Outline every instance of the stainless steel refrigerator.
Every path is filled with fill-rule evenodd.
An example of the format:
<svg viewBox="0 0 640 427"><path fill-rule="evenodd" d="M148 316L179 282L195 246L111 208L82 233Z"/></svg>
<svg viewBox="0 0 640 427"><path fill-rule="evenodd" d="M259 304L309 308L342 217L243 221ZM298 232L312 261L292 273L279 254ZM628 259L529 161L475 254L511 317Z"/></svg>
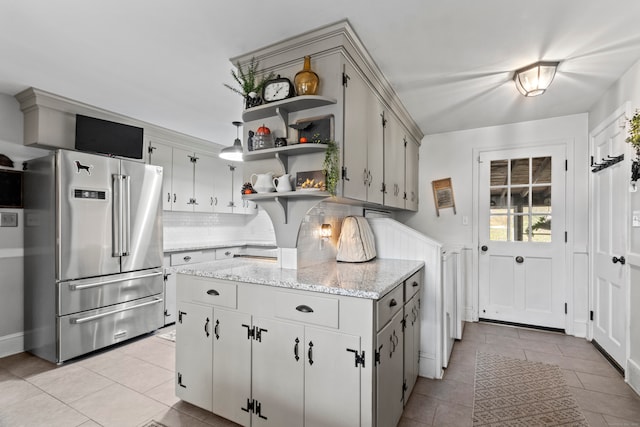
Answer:
<svg viewBox="0 0 640 427"><path fill-rule="evenodd" d="M24 230L25 246L25 349L42 358L58 363L156 329L164 325L162 254L162 203L161 198L162 168L137 162L73 151L59 150L46 157L27 161L24 177L25 222Z"/></svg>

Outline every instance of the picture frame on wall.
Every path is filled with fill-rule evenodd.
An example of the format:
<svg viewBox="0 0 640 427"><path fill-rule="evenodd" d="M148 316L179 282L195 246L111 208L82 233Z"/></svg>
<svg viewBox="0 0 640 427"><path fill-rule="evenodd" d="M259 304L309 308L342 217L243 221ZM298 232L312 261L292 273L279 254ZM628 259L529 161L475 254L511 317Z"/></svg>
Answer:
<svg viewBox="0 0 640 427"><path fill-rule="evenodd" d="M445 179L436 180L432 181L432 185L433 193L437 216L440 216L440 209L453 208L454 216L456 213L455 200L452 185L451 178L443 178Z"/></svg>

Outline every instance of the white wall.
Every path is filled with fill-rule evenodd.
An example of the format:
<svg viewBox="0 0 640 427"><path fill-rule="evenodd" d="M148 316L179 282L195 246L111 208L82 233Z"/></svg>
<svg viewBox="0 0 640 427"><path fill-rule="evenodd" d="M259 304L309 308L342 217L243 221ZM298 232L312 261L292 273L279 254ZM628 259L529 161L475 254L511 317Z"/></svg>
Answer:
<svg viewBox="0 0 640 427"><path fill-rule="evenodd" d="M538 144L563 143L567 145L569 168L567 187L567 221L571 256L569 273L571 285L567 291L571 321L566 331L583 337L586 332L588 309L588 288L585 280L573 280L573 265L583 265L587 258L588 217L586 213L588 206L588 152L587 113L549 119L431 135L424 137L420 151L420 210L416 213L404 213L399 215L400 220L415 229L445 244L461 245L474 251L474 258L477 253L473 227L475 213L473 209L474 186L477 182L474 172L474 151L530 146ZM457 213L453 214L453 209L441 209L439 218L436 214L431 185L432 180L451 177ZM478 285L467 283L467 306L465 312L478 312L471 297ZM471 279L477 283L477 277Z"/></svg>
<svg viewBox="0 0 640 427"><path fill-rule="evenodd" d="M627 223L628 237L627 247L628 251L625 255L630 265L630 306L629 357L627 367L627 379L633 388L640 394L640 312L637 308L640 303L640 248L640 229L631 227ZM589 130L592 130L622 105L629 101L633 109L640 109L640 61L638 61L621 77L591 109L589 113ZM630 193L630 210L640 210L640 192ZM622 188L618 191L627 191L627 188Z"/></svg>

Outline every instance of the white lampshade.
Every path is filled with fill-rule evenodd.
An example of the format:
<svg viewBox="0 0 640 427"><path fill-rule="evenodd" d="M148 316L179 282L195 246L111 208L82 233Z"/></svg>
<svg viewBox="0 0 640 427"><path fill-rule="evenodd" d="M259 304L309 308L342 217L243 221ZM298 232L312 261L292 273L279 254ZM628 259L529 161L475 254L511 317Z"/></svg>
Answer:
<svg viewBox="0 0 640 427"><path fill-rule="evenodd" d="M559 62L539 62L517 70L516 70L513 78L517 89L523 95L529 97L541 95L549 86L553 80Z"/></svg>
<svg viewBox="0 0 640 427"><path fill-rule="evenodd" d="M238 136L239 127L243 124L240 122L234 121L233 123L237 130L237 136L232 146L224 148L219 152L219 157L226 160L235 161L243 161L243 150L242 146L241 141Z"/></svg>

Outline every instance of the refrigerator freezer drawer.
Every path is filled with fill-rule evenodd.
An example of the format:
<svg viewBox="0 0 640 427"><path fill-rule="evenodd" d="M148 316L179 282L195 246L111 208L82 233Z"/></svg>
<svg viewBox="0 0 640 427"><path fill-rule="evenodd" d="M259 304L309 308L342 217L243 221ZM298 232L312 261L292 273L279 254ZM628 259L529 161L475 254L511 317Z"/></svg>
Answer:
<svg viewBox="0 0 640 427"><path fill-rule="evenodd" d="M163 275L162 268L138 272L126 273L87 279L63 282L58 284L58 316L90 310L154 295L163 293Z"/></svg>
<svg viewBox="0 0 640 427"><path fill-rule="evenodd" d="M155 330L163 326L164 322L164 307L162 294L100 309L58 317L59 357L58 363L81 355Z"/></svg>

